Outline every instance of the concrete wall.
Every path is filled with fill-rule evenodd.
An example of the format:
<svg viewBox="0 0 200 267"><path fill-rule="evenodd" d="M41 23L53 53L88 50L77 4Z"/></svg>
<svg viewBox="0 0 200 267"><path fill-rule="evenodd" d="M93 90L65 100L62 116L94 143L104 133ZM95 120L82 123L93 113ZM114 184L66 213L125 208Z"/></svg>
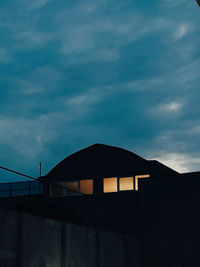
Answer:
<svg viewBox="0 0 200 267"><path fill-rule="evenodd" d="M84 226L44 218L28 214L4 210L0 210L0 266L3 267L113 267L142 267L141 240L137 237L124 234L120 234Z"/></svg>
<svg viewBox="0 0 200 267"><path fill-rule="evenodd" d="M123 234L127 234L140 237L141 235L140 207L138 199L138 192L128 191L106 194L99 196L94 195L74 196L59 198L52 198L48 199L41 195L29 196L22 196L11 198L0 198L0 208L21 212L29 213L51 219L71 222L77 224L98 228Z"/></svg>

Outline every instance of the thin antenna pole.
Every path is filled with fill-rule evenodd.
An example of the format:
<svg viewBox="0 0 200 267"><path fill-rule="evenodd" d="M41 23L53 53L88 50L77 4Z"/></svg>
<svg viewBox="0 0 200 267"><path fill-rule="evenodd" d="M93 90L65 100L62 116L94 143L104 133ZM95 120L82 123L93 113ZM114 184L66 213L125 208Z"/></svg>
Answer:
<svg viewBox="0 0 200 267"><path fill-rule="evenodd" d="M40 167L40 178L42 175L42 162L39 163Z"/></svg>
<svg viewBox="0 0 200 267"><path fill-rule="evenodd" d="M28 178L35 180L36 180L38 179L31 176L24 174L21 173L10 169L6 168L2 166L0 166L0 170L1 169L17 174Z"/></svg>

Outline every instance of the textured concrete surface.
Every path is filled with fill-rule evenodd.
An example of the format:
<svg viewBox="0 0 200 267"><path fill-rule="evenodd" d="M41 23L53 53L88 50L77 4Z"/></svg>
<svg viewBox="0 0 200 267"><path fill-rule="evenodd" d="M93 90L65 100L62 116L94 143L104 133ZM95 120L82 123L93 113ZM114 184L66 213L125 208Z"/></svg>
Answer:
<svg viewBox="0 0 200 267"><path fill-rule="evenodd" d="M90 267L97 266L96 263L97 260L96 255L97 257L96 248L96 233L94 229L86 227L74 225L70 223L66 223L65 225L66 229L66 254L65 252L66 258L66 267L78 266L81 267Z"/></svg>
<svg viewBox="0 0 200 267"><path fill-rule="evenodd" d="M141 243L139 239L127 235L123 235L111 232L109 232L102 230L98 230L99 250L99 267L109 267L114 266L118 267L125 266L127 267L142 266L141 247Z"/></svg>
<svg viewBox="0 0 200 267"><path fill-rule="evenodd" d="M125 267L141 267L141 243L139 238L123 234L116 233L94 228L44 218L24 213L0 210L0 267Z"/></svg>
<svg viewBox="0 0 200 267"><path fill-rule="evenodd" d="M29 266L34 267L36 266L41 267L45 266L48 267L56 267L61 265L61 222L25 214L23 221L23 240L22 242L23 246L22 253L23 263L23 267Z"/></svg>
<svg viewBox="0 0 200 267"><path fill-rule="evenodd" d="M14 267L16 266L16 258L17 228L17 214L14 212L12 212L4 210L0 210L0 266L3 267L5 266Z"/></svg>

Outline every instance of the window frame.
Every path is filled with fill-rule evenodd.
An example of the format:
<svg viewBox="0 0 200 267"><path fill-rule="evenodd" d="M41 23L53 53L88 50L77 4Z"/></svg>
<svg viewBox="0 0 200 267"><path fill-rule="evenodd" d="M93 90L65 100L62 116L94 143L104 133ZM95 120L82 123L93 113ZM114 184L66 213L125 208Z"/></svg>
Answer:
<svg viewBox="0 0 200 267"><path fill-rule="evenodd" d="M80 179L79 182L79 191L81 195L94 195L94 190L95 192L94 187L94 179L87 178L89 179ZM90 194L80 192L81 190L81 181L92 181L92 193Z"/></svg>
<svg viewBox="0 0 200 267"><path fill-rule="evenodd" d="M112 176L114 177L107 177L103 178L103 192L104 194L111 193L117 193L119 188L119 180L118 182L119 178L118 180L119 177L115 176L116 177ZM117 179L117 190L116 191L108 192L104 192L104 180L107 179Z"/></svg>
<svg viewBox="0 0 200 267"><path fill-rule="evenodd" d="M88 178L86 179L82 179L62 181L58 181L54 183L50 183L50 197L53 198L59 198L71 196L75 196L90 195L94 195L94 179ZM80 192L80 182L84 180L92 180L93 186L93 193L91 194L85 194ZM62 196L53 196L52 192L53 186L57 183L59 182L63 182L62 191ZM71 193L66 194L66 184L68 183L72 183L74 182L78 182L78 190L76 193L75 191Z"/></svg>
<svg viewBox="0 0 200 267"><path fill-rule="evenodd" d="M70 181L64 181L64 192L63 197L69 196L73 196L82 195L80 192L80 180L72 180L74 181L68 180ZM66 193L67 189L66 191L66 184L69 183L74 183L72 182L77 183L78 183L78 191L76 192L77 191L72 191L71 189L71 193Z"/></svg>
<svg viewBox="0 0 200 267"><path fill-rule="evenodd" d="M134 183L135 177L133 176L125 176L127 177L124 176L122 177L118 177L119 185L119 191L118 189L119 192L130 191L135 191L135 186L134 188L135 181ZM132 178L133 182L133 189L129 189L125 190L127 189L122 190L122 188L120 191L120 179L124 179L122 178L129 179L127 178Z"/></svg>
<svg viewBox="0 0 200 267"><path fill-rule="evenodd" d="M126 176L119 176L107 177L103 177L103 186L102 190L103 194L116 193L121 192L134 191L138 191L139 189L138 184L138 180L140 179L144 179L149 178L152 176L149 174L138 174L140 175ZM113 178L117 178L117 191L113 192L104 192L104 179L111 179ZM120 190L120 178L133 178L133 189L125 190ZM136 181L137 179L137 183Z"/></svg>
<svg viewBox="0 0 200 267"><path fill-rule="evenodd" d="M140 175L135 175L135 191L139 191L139 179L146 179L151 177L150 174L144 174Z"/></svg>

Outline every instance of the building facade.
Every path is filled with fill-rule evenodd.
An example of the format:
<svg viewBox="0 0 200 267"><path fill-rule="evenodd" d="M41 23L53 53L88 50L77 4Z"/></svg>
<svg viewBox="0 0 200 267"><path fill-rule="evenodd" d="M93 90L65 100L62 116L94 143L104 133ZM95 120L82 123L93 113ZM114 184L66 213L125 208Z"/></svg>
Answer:
<svg viewBox="0 0 200 267"><path fill-rule="evenodd" d="M138 240L141 254L141 267L200 266L200 196L199 192L200 182L200 172L181 174L155 160L147 160L131 152L121 148L100 144L96 144L79 151L69 156L55 166L50 172L31 183L25 185L27 194L13 194L20 185L7 186L11 194L0 198L0 208L22 213L29 213L44 218L86 227L90 229L96 229L134 238ZM114 261L104 266L122 266ZM123 245L123 249L132 249L128 247ZM128 264L129 261L126 257L127 266L133 266ZM81 267L75 264L69 267ZM60 266L68 267L67 263ZM97 254L98 252L98 241L97 244ZM100 266L97 261L96 266ZM125 238L122 242L126 243Z"/></svg>

